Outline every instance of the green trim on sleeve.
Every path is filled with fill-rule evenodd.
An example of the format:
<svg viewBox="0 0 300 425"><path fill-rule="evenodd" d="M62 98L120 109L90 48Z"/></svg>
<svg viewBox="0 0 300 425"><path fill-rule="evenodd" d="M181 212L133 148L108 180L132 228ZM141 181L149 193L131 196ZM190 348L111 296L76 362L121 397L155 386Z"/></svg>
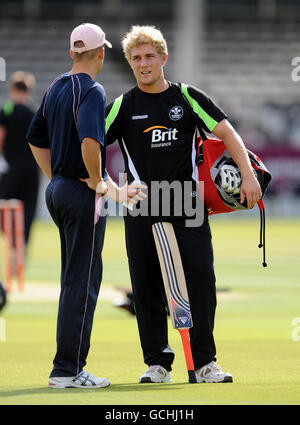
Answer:
<svg viewBox="0 0 300 425"><path fill-rule="evenodd" d="M182 83L181 86L182 92L188 101L191 106L193 110L200 118L205 124L210 131L211 131L215 128L218 123L203 110L196 100L191 97L188 92L188 88L187 84Z"/></svg>
<svg viewBox="0 0 300 425"><path fill-rule="evenodd" d="M107 117L106 116L105 129L105 133L107 133L110 127L114 121L118 114L123 100L123 94L116 99L115 100L109 113Z"/></svg>
<svg viewBox="0 0 300 425"><path fill-rule="evenodd" d="M14 109L14 105L12 101L8 100L3 104L3 111L6 116L9 116L13 113Z"/></svg>

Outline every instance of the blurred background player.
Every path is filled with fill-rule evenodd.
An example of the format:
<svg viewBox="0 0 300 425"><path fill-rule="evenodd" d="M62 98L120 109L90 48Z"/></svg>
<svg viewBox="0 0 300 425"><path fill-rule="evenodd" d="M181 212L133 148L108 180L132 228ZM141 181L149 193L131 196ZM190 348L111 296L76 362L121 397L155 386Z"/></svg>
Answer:
<svg viewBox="0 0 300 425"><path fill-rule="evenodd" d="M7 296L6 291L1 281L0 282L0 313L1 311L4 307L5 307L6 303Z"/></svg>
<svg viewBox="0 0 300 425"><path fill-rule="evenodd" d="M3 158L3 164L7 164L3 170L0 177L0 199L17 199L22 201L24 205L24 227L25 245L28 246L30 234L31 226L35 216L38 196L39 184L39 170L29 147L26 141L26 133L33 117L34 113L30 104L30 93L35 84L35 78L32 74L22 71L18 71L11 75L9 90L9 98L3 105L0 114L0 154Z"/></svg>

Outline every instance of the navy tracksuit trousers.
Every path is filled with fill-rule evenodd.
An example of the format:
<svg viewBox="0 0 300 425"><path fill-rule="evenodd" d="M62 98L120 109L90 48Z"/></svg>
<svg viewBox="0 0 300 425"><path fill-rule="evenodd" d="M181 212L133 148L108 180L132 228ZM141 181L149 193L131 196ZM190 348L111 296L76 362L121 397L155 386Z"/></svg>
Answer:
<svg viewBox="0 0 300 425"><path fill-rule="evenodd" d="M46 202L50 213L59 230L61 245L61 288L57 324L57 351L53 363L53 367L50 377L76 376L85 366L89 348L94 314L102 277L102 262L101 255L104 239L106 221L105 217L100 217L98 222L94 225L95 197L95 192L89 189L85 183L75 179L58 176L53 177L46 190Z"/></svg>

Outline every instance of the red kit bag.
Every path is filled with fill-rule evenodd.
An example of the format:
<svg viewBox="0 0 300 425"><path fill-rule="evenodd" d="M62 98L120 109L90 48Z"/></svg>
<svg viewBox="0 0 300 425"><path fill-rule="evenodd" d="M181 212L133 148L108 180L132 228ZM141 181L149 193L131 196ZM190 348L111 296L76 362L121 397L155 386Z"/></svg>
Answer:
<svg viewBox="0 0 300 425"><path fill-rule="evenodd" d="M223 141L218 139L208 137L203 140L198 136L197 143L197 151L196 162L198 170L199 181L204 181L204 202L209 215L223 213L227 213L239 210L247 210L247 199L242 205L240 201L240 193L241 175L237 166L231 157ZM271 175L259 157L249 150L247 150L251 164L253 168L262 191L263 197L271 180ZM260 242L259 247L263 247L263 266L266 267L265 256L265 207L262 199L257 203L260 211Z"/></svg>

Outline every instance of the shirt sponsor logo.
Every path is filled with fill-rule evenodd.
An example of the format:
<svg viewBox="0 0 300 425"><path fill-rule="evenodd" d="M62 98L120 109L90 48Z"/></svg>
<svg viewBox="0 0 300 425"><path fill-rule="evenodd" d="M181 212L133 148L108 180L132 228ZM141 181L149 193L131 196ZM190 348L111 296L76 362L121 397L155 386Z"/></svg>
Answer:
<svg viewBox="0 0 300 425"><path fill-rule="evenodd" d="M154 126L150 127L143 131L143 133L147 133L151 131L152 133L151 142L151 146L152 148L169 146L172 144L172 141L178 140L177 136L178 130L175 128L168 128L164 126L162 126L156 125L158 126Z"/></svg>
<svg viewBox="0 0 300 425"><path fill-rule="evenodd" d="M176 121L180 119L183 115L183 108L180 106L175 106L170 110L169 115L170 119L174 121Z"/></svg>
<svg viewBox="0 0 300 425"><path fill-rule="evenodd" d="M134 120L147 119L148 117L148 115L135 115L137 116L132 116L132 120Z"/></svg>

